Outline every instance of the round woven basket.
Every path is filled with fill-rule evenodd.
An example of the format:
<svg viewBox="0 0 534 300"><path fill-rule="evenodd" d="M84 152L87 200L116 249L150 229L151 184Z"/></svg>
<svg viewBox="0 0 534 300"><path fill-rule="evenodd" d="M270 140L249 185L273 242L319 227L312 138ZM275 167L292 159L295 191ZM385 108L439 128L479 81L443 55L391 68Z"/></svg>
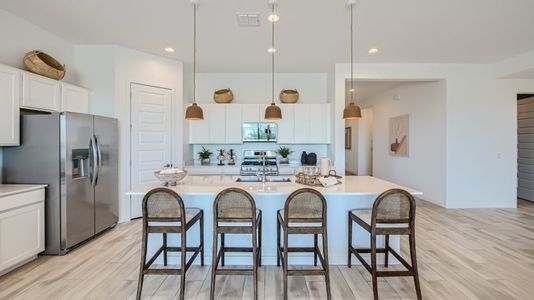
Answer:
<svg viewBox="0 0 534 300"><path fill-rule="evenodd" d="M23 61L28 70L34 73L50 78L57 80L63 79L65 75L65 66L61 64L55 59L49 55L43 52L38 50L34 50L25 54Z"/></svg>
<svg viewBox="0 0 534 300"><path fill-rule="evenodd" d="M285 89L280 92L280 101L283 103L295 103L298 101L299 97L299 93L295 88L294 90L290 89Z"/></svg>
<svg viewBox="0 0 534 300"><path fill-rule="evenodd" d="M233 99L233 93L230 88L226 88L228 89L224 89L216 90L214 93L213 98L216 103L230 103Z"/></svg>

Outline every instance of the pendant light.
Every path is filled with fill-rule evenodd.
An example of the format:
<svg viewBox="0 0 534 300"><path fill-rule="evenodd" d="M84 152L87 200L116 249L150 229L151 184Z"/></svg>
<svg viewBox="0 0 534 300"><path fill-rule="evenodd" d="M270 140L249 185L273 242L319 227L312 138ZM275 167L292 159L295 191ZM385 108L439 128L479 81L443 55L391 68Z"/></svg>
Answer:
<svg viewBox="0 0 534 300"><path fill-rule="evenodd" d="M265 120L278 120L282 119L282 113L280 107L275 104L275 54L276 50L275 45L275 24L279 19L275 12L275 7L277 3L277 0L268 0L272 7L272 11L270 17L269 15L269 20L272 24L272 34L271 38L272 46L268 51L271 55L272 83L271 81L272 87L272 101L270 105L266 108L265 113Z"/></svg>
<svg viewBox="0 0 534 300"><path fill-rule="evenodd" d="M354 95L355 91L354 86L354 62L353 55L354 51L353 32L353 8L356 3L356 0L348 0L347 2L350 7L350 22L351 26L350 31L350 57L351 63L350 68L351 68L350 91L349 89L350 97L350 101L349 105L345 107L343 114L343 119L348 120L353 120L361 118L361 110L359 106L355 105L354 100Z"/></svg>
<svg viewBox="0 0 534 300"><path fill-rule="evenodd" d="M203 120L203 111L201 107L197 105L196 100L196 34L197 28L196 24L197 8L198 0L190 0L193 5L194 14L193 21L193 80L193 103L186 109L185 120Z"/></svg>

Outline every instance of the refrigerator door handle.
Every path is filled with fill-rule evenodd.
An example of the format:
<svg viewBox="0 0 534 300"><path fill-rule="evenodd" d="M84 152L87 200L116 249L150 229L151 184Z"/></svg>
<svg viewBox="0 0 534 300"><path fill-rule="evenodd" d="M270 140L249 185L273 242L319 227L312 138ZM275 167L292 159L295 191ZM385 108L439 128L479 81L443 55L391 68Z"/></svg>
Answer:
<svg viewBox="0 0 534 300"><path fill-rule="evenodd" d="M98 176L98 158L97 143L96 139L94 135L92 135L91 138L90 142L91 160L90 158L91 166L90 175L91 183L92 188L96 185L96 181Z"/></svg>
<svg viewBox="0 0 534 300"><path fill-rule="evenodd" d="M95 134L94 136L96 152L96 166L95 171L96 169L96 174L94 182L94 186L96 186L98 183L101 168L102 164L102 156L101 152L100 145L96 136Z"/></svg>

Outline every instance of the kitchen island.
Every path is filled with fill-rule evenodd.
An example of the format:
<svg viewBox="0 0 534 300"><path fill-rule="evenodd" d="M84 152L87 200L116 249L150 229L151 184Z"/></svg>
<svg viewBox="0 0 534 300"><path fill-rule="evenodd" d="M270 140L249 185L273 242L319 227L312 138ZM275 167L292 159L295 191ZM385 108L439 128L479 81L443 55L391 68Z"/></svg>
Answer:
<svg viewBox="0 0 534 300"><path fill-rule="evenodd" d="M183 199L186 207L196 207L204 210L205 220L205 238L206 262L211 262L213 217L213 201L219 192L230 187L242 188L252 194L255 199L257 208L262 209L263 219L263 244L262 259L264 265L276 265L276 212L284 207L285 200L290 193L298 189L308 187L295 182L292 176L290 182L235 182L240 176L222 176L189 176L176 186L168 187L180 194ZM421 192L370 176L346 176L340 180L341 184L327 188L319 187L312 187L323 194L327 201L327 217L330 265L345 265L347 261L347 216L349 210L360 208L371 208L375 199L380 193L393 188L400 188L408 191L413 195L422 195ZM252 263L251 254L229 253L226 259L228 264L246 265ZM358 246L369 246L369 236L367 232L355 225L353 235L354 244ZM290 264L308 265L313 263L312 254L294 254L290 255ZM250 245L250 236L237 236L227 236L226 241L227 246L243 246ZM290 239L290 246L313 245L313 236L295 236ZM133 196L142 196L152 189L162 185L154 184L136 188L126 194ZM161 236L154 236L149 238L149 253L156 250L161 244ZM198 225L188 235L188 245L194 245L198 244ZM399 250L400 246L399 236L392 236L389 241L392 247ZM179 238L169 235L169 244L173 245ZM172 264L177 261L177 256L168 258Z"/></svg>

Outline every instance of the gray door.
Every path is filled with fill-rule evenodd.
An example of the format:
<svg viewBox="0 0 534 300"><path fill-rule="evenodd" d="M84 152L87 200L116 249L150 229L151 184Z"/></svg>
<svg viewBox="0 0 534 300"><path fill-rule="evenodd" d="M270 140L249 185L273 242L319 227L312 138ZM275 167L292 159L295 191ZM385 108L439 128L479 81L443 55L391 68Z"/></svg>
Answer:
<svg viewBox="0 0 534 300"><path fill-rule="evenodd" d="M61 204L66 206L66 225L64 233L66 237L66 248L69 248L81 242L94 235L94 191L91 181L92 181L94 156L96 152L92 146L93 120L93 116L73 113L67 113L61 116L62 128L61 149L62 147L62 166L64 166L63 189L64 196Z"/></svg>
<svg viewBox="0 0 534 300"><path fill-rule="evenodd" d="M95 189L95 232L98 233L110 227L118 222L118 131L118 125L116 119L94 116L94 136L97 145L98 159L98 165Z"/></svg>
<svg viewBox="0 0 534 300"><path fill-rule="evenodd" d="M517 193L519 198L531 201L534 201L534 97L518 100L518 188Z"/></svg>

